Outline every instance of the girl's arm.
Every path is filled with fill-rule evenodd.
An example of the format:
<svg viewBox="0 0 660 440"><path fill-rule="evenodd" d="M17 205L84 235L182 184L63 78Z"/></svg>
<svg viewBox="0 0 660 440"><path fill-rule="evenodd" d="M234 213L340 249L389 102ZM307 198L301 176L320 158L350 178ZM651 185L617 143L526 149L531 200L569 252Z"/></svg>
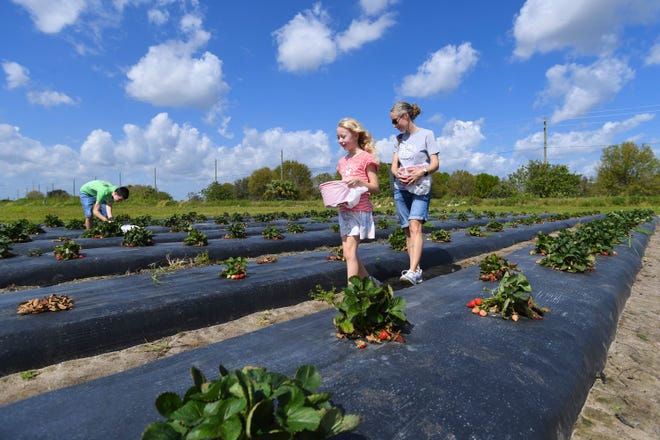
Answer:
<svg viewBox="0 0 660 440"><path fill-rule="evenodd" d="M372 164L367 167L367 175L370 182L365 182L365 186L367 187L370 194L377 194L379 191L379 184L378 177L376 169L376 166Z"/></svg>

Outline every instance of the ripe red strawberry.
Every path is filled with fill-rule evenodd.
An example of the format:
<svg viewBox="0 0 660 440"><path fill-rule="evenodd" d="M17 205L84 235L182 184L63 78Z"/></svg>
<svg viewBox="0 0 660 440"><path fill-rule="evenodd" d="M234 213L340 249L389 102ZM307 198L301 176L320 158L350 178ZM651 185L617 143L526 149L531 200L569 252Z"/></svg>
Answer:
<svg viewBox="0 0 660 440"><path fill-rule="evenodd" d="M389 334L386 330L382 330L379 335L380 340L387 340L389 338Z"/></svg>
<svg viewBox="0 0 660 440"><path fill-rule="evenodd" d="M474 301L474 305L479 306L483 305L482 304L482 299L478 297L473 300Z"/></svg>
<svg viewBox="0 0 660 440"><path fill-rule="evenodd" d="M469 301L466 305L467 307L471 309L475 307L475 302L476 301L473 300Z"/></svg>

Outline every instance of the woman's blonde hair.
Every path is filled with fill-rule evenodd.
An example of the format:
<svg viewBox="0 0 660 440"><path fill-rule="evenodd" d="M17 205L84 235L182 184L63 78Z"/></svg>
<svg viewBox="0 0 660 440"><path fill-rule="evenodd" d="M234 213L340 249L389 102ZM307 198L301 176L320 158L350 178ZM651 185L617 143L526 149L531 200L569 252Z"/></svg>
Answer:
<svg viewBox="0 0 660 440"><path fill-rule="evenodd" d="M376 150L375 146L375 142L372 136L363 126L360 122L353 118L344 118L339 121L338 126L346 129L350 131L358 137L358 146L365 151L369 153L374 154Z"/></svg>

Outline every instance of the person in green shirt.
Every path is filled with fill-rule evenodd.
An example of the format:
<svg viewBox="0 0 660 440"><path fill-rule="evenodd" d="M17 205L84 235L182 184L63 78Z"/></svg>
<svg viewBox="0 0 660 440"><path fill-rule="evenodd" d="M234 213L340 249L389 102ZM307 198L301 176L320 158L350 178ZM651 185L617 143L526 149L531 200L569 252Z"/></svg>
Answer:
<svg viewBox="0 0 660 440"><path fill-rule="evenodd" d="M128 199L129 195L129 190L125 186L117 187L108 182L100 180L93 180L84 184L80 189L80 198L85 217L85 229L92 229L94 216L104 222L113 222L112 209L113 203L122 201Z"/></svg>

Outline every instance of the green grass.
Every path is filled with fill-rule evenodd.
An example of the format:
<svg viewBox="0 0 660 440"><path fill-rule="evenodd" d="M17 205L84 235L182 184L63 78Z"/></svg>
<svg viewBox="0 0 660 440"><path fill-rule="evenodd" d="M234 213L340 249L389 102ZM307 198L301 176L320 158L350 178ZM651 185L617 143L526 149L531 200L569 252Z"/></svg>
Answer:
<svg viewBox="0 0 660 440"><path fill-rule="evenodd" d="M640 208L653 210L656 214L660 212L660 197L634 197L539 198L520 197L507 199L432 199L430 210L439 212L444 210L448 212L472 210L477 212L492 211L498 213L528 214L533 213L554 213L577 214L587 212L607 212ZM215 203L163 201L149 202L130 199L114 206L113 212L115 216L122 214L132 217L148 215L156 219L166 218L176 214L183 214L194 212L210 217L218 216L224 213L247 213L251 215L282 212L297 213L314 210L321 211L326 209L320 200L298 201L251 201L247 200L219 202ZM0 201L0 223L25 219L32 222L42 223L47 214L55 215L64 221L84 218L78 197L60 198L34 200ZM391 197L379 197L374 200L375 209L379 212L394 212L395 208Z"/></svg>

